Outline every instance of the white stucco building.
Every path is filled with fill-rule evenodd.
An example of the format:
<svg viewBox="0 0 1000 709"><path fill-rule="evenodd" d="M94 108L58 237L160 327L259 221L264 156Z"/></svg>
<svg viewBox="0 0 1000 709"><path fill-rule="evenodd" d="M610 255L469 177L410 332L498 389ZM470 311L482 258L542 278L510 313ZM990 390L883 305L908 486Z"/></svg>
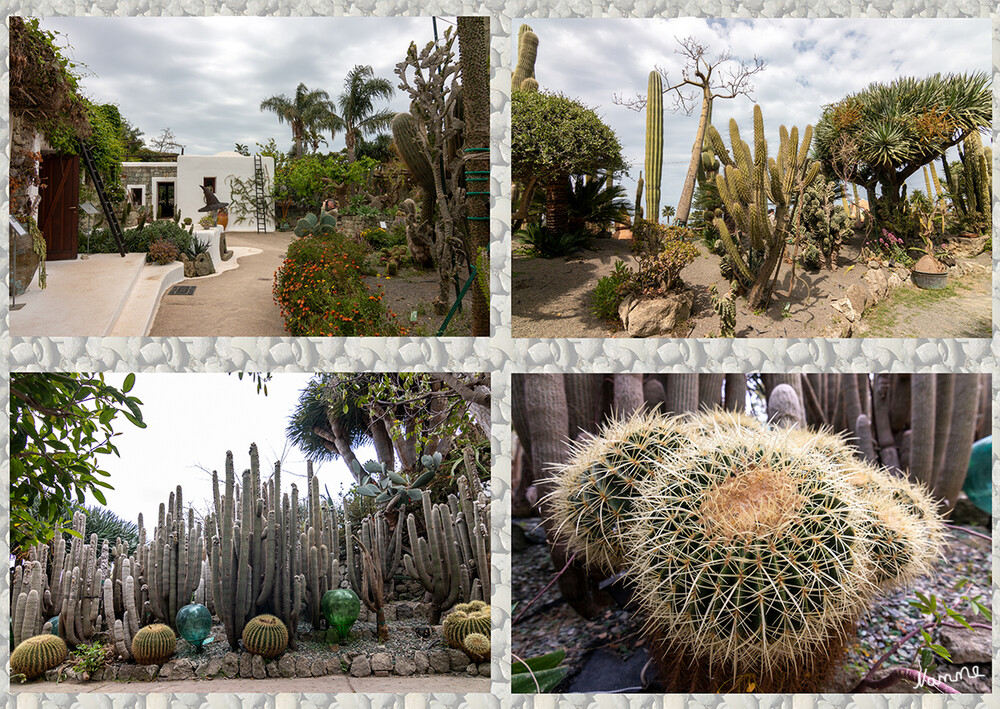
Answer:
<svg viewBox="0 0 1000 709"><path fill-rule="evenodd" d="M135 204L151 207L154 218L170 218L179 208L182 218L191 217L194 223L205 214L197 211L206 204L202 188L205 184L213 191L220 202L233 202L231 186L233 177L239 179L249 186L253 195L254 173L254 157L228 151L209 156L179 155L175 162L123 162L124 188L132 197ZM230 209L227 230L256 231L258 227L252 208L251 213L241 219ZM275 161L270 157L261 157L262 166L266 176L264 188L273 183ZM275 231L274 205L271 201L266 210L265 231Z"/></svg>

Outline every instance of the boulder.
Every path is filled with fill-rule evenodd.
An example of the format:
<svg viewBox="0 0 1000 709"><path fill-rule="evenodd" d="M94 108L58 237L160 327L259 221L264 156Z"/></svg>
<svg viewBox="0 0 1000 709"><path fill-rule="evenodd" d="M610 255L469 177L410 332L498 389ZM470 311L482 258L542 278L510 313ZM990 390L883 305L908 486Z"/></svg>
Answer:
<svg viewBox="0 0 1000 709"><path fill-rule="evenodd" d="M295 658L288 654L286 654L278 660L278 671L280 676L286 678L294 677L296 673L295 672L296 667Z"/></svg>
<svg viewBox="0 0 1000 709"><path fill-rule="evenodd" d="M450 662L450 670L458 672L465 671L470 663L470 659L463 651L456 649L449 649L448 651Z"/></svg>
<svg viewBox="0 0 1000 709"><path fill-rule="evenodd" d="M279 663L276 659L271 661L265 664L266 673L269 678L276 678L280 677Z"/></svg>
<svg viewBox="0 0 1000 709"><path fill-rule="evenodd" d="M395 609L397 619L403 620L404 619L409 619L413 617L413 606L408 602L401 602L396 604Z"/></svg>
<svg viewBox="0 0 1000 709"><path fill-rule="evenodd" d="M317 659L312 662L311 669L311 675L314 677L319 677L327 675L327 663L325 660Z"/></svg>
<svg viewBox="0 0 1000 709"><path fill-rule="evenodd" d="M414 673L423 675L428 673L430 667L428 655L422 651L415 651L413 659L415 667Z"/></svg>
<svg viewBox="0 0 1000 709"><path fill-rule="evenodd" d="M310 658L303 656L297 656L295 659L295 675L299 677L309 677L312 673L312 661Z"/></svg>
<svg viewBox="0 0 1000 709"><path fill-rule="evenodd" d="M359 654L352 660L350 668L350 675L356 677L366 677L372 674L371 666L367 656L363 654Z"/></svg>
<svg viewBox="0 0 1000 709"><path fill-rule="evenodd" d="M834 309L842 313L849 322L855 322L860 318L860 314L855 310L849 298L843 298L841 299L831 299L830 304Z"/></svg>
<svg viewBox="0 0 1000 709"><path fill-rule="evenodd" d="M448 673L451 668L451 659L448 651L440 650L428 653L429 666L434 673L443 674Z"/></svg>
<svg viewBox="0 0 1000 709"><path fill-rule="evenodd" d="M159 677L164 680L180 680L193 679L195 675L195 670L194 663L187 659L174 659L163 664L159 671Z"/></svg>
<svg viewBox="0 0 1000 709"><path fill-rule="evenodd" d="M393 661L392 656L388 653L380 652L372 655L370 663L373 674L377 676L388 676L391 672L393 668Z"/></svg>
<svg viewBox="0 0 1000 709"><path fill-rule="evenodd" d="M690 316L694 300L693 290L685 290L654 298L636 298L630 295L619 305L619 315L624 326L631 337L644 337L667 336L683 321Z"/></svg>
<svg viewBox="0 0 1000 709"><path fill-rule="evenodd" d="M197 677L202 678L213 677L219 674L223 668L223 658L215 658L208 661L200 663L196 669L195 673Z"/></svg>
<svg viewBox="0 0 1000 709"><path fill-rule="evenodd" d="M156 665L143 665L136 667L133 674L133 678L137 681L152 681L157 679L161 672L161 668Z"/></svg>
<svg viewBox="0 0 1000 709"><path fill-rule="evenodd" d="M976 663L991 663L992 638L990 629L975 628L971 631L965 628L959 628L941 627L940 632L940 642L949 652L951 656L951 663L956 665Z"/></svg>
<svg viewBox="0 0 1000 709"><path fill-rule="evenodd" d="M479 676L487 677L491 677L491 662L483 662L478 665L478 672Z"/></svg>
<svg viewBox="0 0 1000 709"><path fill-rule="evenodd" d="M863 314L869 303L870 298L867 289L859 284L853 284L846 290L846 297L851 303L853 309L859 318Z"/></svg>
<svg viewBox="0 0 1000 709"><path fill-rule="evenodd" d="M206 252L197 255L194 261L194 266L195 276L205 276L216 273L216 271L210 255Z"/></svg>
<svg viewBox="0 0 1000 709"><path fill-rule="evenodd" d="M264 659L261 655L253 654L251 662L251 673L254 679L264 679L267 675Z"/></svg>
<svg viewBox="0 0 1000 709"><path fill-rule="evenodd" d="M184 278L192 278L196 276L194 262L189 257L182 253L179 258L183 266Z"/></svg>
<svg viewBox="0 0 1000 709"><path fill-rule="evenodd" d="M239 654L232 652L227 652L223 658L222 674L229 678L235 678L239 676L240 658Z"/></svg>
<svg viewBox="0 0 1000 709"><path fill-rule="evenodd" d="M340 657L336 656L326 660L326 675L332 675L343 673Z"/></svg>
<svg viewBox="0 0 1000 709"><path fill-rule="evenodd" d="M889 289L888 278L885 269L870 269L864 274L863 278L868 285L868 290L872 298L873 302L877 302L886 296Z"/></svg>
<svg viewBox="0 0 1000 709"><path fill-rule="evenodd" d="M233 251L227 249L226 238L226 234L224 230L220 235L219 248L221 261L228 261L233 255Z"/></svg>
<svg viewBox="0 0 1000 709"><path fill-rule="evenodd" d="M413 675L416 671L416 664L413 658L405 656L399 656L395 662L395 674L402 676L408 676Z"/></svg>

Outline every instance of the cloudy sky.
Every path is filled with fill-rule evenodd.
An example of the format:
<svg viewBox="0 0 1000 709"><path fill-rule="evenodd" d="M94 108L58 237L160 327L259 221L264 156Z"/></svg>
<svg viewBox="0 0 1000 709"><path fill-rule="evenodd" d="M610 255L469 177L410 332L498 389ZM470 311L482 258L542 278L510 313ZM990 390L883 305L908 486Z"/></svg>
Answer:
<svg viewBox="0 0 1000 709"><path fill-rule="evenodd" d="M292 98L299 82L311 89L324 89L335 101L342 91L346 74L357 64L372 66L376 75L398 84L394 66L403 59L412 40L421 48L434 39L432 18L215 17L207 18L114 17L53 17L42 20L42 27L60 33L57 42L71 59L84 65L83 93L97 103L116 103L125 117L142 131L147 142L169 127L188 154L212 154L233 149L237 141L251 148L273 136L283 150L291 147L291 130L272 113L258 110L261 100L279 94ZM385 105L399 111L408 109L409 100L397 89L393 99ZM441 35L455 18L438 18L438 31ZM326 150L343 148L343 134L339 133Z"/></svg>
<svg viewBox="0 0 1000 709"><path fill-rule="evenodd" d="M237 477L249 466L250 443L257 443L262 478L266 480L273 471L275 461L282 461L282 491L289 492L294 481L303 497L305 490L306 461L302 453L285 442L286 421L311 375L276 373L267 385L268 395L259 394L250 378L239 379L235 374L209 373L137 373L131 395L139 397L146 429L138 429L119 416L113 426L120 434L114 440L121 456L101 455L97 464L112 475L107 479L115 489L106 492L107 507L126 520L134 522L142 511L147 532L156 524L159 503L165 503L178 484L182 485L185 503L203 512L211 509L212 491L211 470L217 470L224 485L226 451L232 450ZM347 468L340 460L313 465L321 483L335 498L353 482ZM105 374L106 383L120 388L125 374ZM358 450L360 461L376 457L369 447ZM86 504L98 504L92 497Z"/></svg>
<svg viewBox="0 0 1000 709"><path fill-rule="evenodd" d="M649 72L656 66L666 68L670 82L679 81L684 60L674 52L679 48L675 38L695 37L708 48L711 58L728 49L734 59L753 64L754 55L766 61L767 68L753 77L754 97L713 102L713 121L728 142L728 120L735 117L745 138L752 135L753 102L760 102L769 143L777 145L779 125L803 127L818 121L823 106L862 89L872 82L888 82L900 76L926 76L938 72L991 72L991 20L907 19L780 19L776 20L630 19L534 19L526 20L540 39L534 72L542 90L565 93L594 109L614 129L623 145L625 158L632 166L630 178L624 180L631 201L635 196L635 183L644 162L645 112L634 112L613 103L615 93L630 99L646 93ZM664 160L661 204L677 205L698 123L699 100L692 116L666 111L664 119ZM512 31L516 51L516 37L522 21L514 21ZM664 109L672 107L671 96L664 96ZM923 189L923 178L918 172L916 185Z"/></svg>

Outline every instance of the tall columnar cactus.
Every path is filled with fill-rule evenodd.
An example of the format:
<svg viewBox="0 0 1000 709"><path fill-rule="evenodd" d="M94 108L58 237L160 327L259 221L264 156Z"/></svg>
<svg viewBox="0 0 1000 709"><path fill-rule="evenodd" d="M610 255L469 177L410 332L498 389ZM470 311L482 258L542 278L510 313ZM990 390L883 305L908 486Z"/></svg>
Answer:
<svg viewBox="0 0 1000 709"><path fill-rule="evenodd" d="M407 516L407 527L412 555L408 554L403 557L406 573L412 578L419 581L431 595L432 610L431 623L438 624L442 611L450 607L461 598L468 597L470 584L468 568L461 562L453 517L448 504L431 505L429 492L425 490L422 496L423 517L427 531L427 537L422 537L417 533L416 520L412 513Z"/></svg>
<svg viewBox="0 0 1000 709"><path fill-rule="evenodd" d="M960 153L962 168L961 179L951 171L943 155L942 159L952 201L959 218L964 221L975 220L982 229L988 230L992 222L992 150L983 146L979 132L973 131L963 140L963 149Z"/></svg>
<svg viewBox="0 0 1000 709"><path fill-rule="evenodd" d="M458 496L450 495L448 501L456 528L456 535L461 551L461 561L469 571L471 584L468 598L483 600L489 597L490 581L490 547L489 543L490 523L490 506L488 497L479 484L479 480L476 474L472 450L467 448L464 453L467 476L458 478L457 484L459 492ZM470 488L475 485L475 492Z"/></svg>
<svg viewBox="0 0 1000 709"><path fill-rule="evenodd" d="M792 226L798 196L810 185L819 173L820 162L809 160L808 154L812 136L812 126L807 126L800 145L798 138L798 129L793 127L790 134L783 125L780 129L780 145L776 159L769 156L760 106L754 105L754 151L741 139L738 126L733 118L730 122L731 156L715 126L709 126L707 132L715 153L725 167L723 174L717 175L716 182L725 210L737 227L738 235L731 235L724 219L716 218L714 223L726 248L739 284L748 291L747 298L749 307L754 310L765 306L769 298L770 281L779 267L787 236ZM773 215L768 213L773 204Z"/></svg>
<svg viewBox="0 0 1000 709"><path fill-rule="evenodd" d="M712 691L740 689L742 680L764 692L805 691L821 674L881 590L907 582L926 571L938 552L944 529L925 491L855 459L851 447L839 437L800 430L767 429L749 418L714 412L698 416L670 418L644 414L607 426L597 437L578 443L570 460L555 471L552 511L558 522L557 536L603 570L623 570L636 587L635 593L670 691Z"/></svg>
<svg viewBox="0 0 1000 709"><path fill-rule="evenodd" d="M317 630L323 617L321 607L322 599L326 592L339 587L340 579L340 566L339 553L340 539L338 522L335 508L323 503L319 491L319 482L313 472L312 462L307 462L307 486L309 490L308 505L309 514L307 530L300 535L299 558L303 560L306 573L305 600L310 616L313 628Z"/></svg>
<svg viewBox="0 0 1000 709"><path fill-rule="evenodd" d="M517 64L512 75L512 90L538 90L538 83L535 78L534 69L539 40L537 36L528 25L524 24L519 28L517 56Z"/></svg>
<svg viewBox="0 0 1000 709"><path fill-rule="evenodd" d="M204 551L204 541L201 522L195 522L193 509L188 509L185 516L182 487L178 485L175 492L170 494L167 505L160 503L157 526L154 530L145 565L151 614L160 622L173 627L178 609L189 603L199 582Z"/></svg>
<svg viewBox="0 0 1000 709"><path fill-rule="evenodd" d="M641 170L637 183L633 223L637 222L643 218L642 200L644 184L643 174Z"/></svg>
<svg viewBox="0 0 1000 709"><path fill-rule="evenodd" d="M648 82L646 110L645 168L646 178L646 212L651 220L658 221L660 212L659 208L663 155L663 96L662 79L660 73L654 70L649 73Z"/></svg>
<svg viewBox="0 0 1000 709"><path fill-rule="evenodd" d="M41 634L43 624L45 620L42 605L45 575L40 561L30 561L17 567L12 595L14 602L11 616L13 624L13 640L15 648L28 638Z"/></svg>
<svg viewBox="0 0 1000 709"><path fill-rule="evenodd" d="M346 559L351 588L360 596L363 583L363 557L359 556L361 545L377 552L380 562L380 572L385 584L390 585L399 570L402 553L402 524L397 523L395 530L390 530L388 522L382 512L363 519L359 533L355 535L349 516L345 515ZM355 542L359 545L357 554L354 550Z"/></svg>
<svg viewBox="0 0 1000 709"><path fill-rule="evenodd" d="M274 475L265 485L261 485L257 447L253 444L250 449L250 468L243 472L241 489L237 495L232 452L227 452L226 464L225 495L220 494L218 474L213 472L213 493L216 511L208 527L217 531L212 540L211 567L212 590L216 611L224 625L229 646L235 650L248 620L261 612L273 613L289 628L296 628L305 589L304 561L300 551L297 486L292 485L291 496L281 493L281 467L276 463ZM288 644L294 649L295 640L292 632Z"/></svg>
<svg viewBox="0 0 1000 709"><path fill-rule="evenodd" d="M74 646L87 642L101 629L100 600L103 577L102 569L107 568L109 549L106 540L101 546L101 558L97 554L98 540L96 533L91 535L90 543L84 543L83 538L86 522L86 515L78 511L74 516L74 530L80 535L72 539L61 579L61 591L62 605L59 616L59 632L69 645Z"/></svg>

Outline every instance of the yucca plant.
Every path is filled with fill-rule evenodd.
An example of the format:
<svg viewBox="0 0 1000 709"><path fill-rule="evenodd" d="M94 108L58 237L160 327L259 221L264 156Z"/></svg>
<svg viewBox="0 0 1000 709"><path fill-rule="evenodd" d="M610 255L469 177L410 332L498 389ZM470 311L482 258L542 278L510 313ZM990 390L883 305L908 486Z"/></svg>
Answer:
<svg viewBox="0 0 1000 709"><path fill-rule="evenodd" d="M813 689L881 590L905 583L927 571L941 544L942 524L926 491L855 459L848 445L839 437L823 433L768 429L747 416L713 412L691 417L667 417L648 413L607 425L598 435L578 444L568 463L556 469L550 501L559 539L601 572L624 571L632 583L665 683L670 691L734 691L751 687L767 693Z"/></svg>

